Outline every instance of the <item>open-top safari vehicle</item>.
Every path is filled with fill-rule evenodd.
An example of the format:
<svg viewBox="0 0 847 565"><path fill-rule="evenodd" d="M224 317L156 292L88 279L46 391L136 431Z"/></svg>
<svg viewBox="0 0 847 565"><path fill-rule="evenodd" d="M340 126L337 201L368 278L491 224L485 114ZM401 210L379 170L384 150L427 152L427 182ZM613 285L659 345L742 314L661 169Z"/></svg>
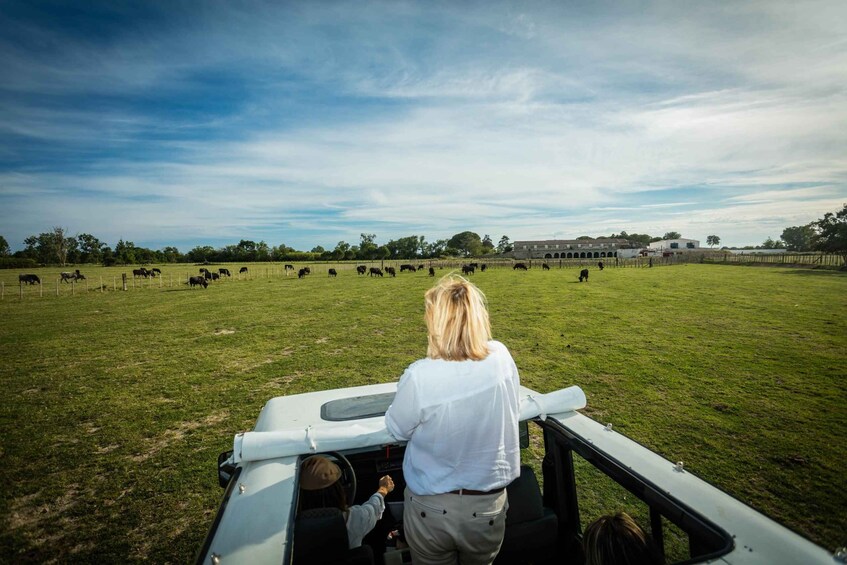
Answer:
<svg viewBox="0 0 847 565"><path fill-rule="evenodd" d="M394 439L385 429L383 416L395 394L396 382L273 398L264 406L253 431L236 435L233 450L220 454L217 473L225 493L219 510L196 560L197 564L237 564L409 563L408 550L396 549L393 535L402 517L404 443ZM524 448L529 441L529 426L539 426L545 452L540 467L542 482L530 466L522 465L521 476L508 487L509 505L504 542L496 564L549 563L582 565L581 537L584 525L597 516L581 516L580 501L586 478L606 481L643 508L642 521L667 563L828 564L844 562L844 555L832 554L691 474L681 463L673 463L612 429L576 411L585 406L585 396L577 386L544 395L521 387L521 441ZM323 453L338 462L349 499L358 505L372 494L381 475L391 474L398 488L387 498L388 509L361 548L349 550L342 514L333 512L296 515L300 461L315 453Z"/></svg>

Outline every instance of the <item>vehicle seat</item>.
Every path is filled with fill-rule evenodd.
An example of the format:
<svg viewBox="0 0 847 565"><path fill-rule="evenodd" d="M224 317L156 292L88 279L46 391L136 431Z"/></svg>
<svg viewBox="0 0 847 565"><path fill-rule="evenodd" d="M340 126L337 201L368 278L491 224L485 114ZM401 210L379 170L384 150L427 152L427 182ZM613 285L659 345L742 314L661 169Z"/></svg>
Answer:
<svg viewBox="0 0 847 565"><path fill-rule="evenodd" d="M509 507L507 513L504 540L499 553L494 563L498 565L533 563L542 563L546 560L555 558L558 532L558 519L553 509L543 507L542 495L534 472L530 466L522 465L520 477L514 480L507 488Z"/></svg>
<svg viewBox="0 0 847 565"><path fill-rule="evenodd" d="M372 548L366 545L356 548L348 549L349 542L343 513L338 508L319 508L302 511L297 517L294 530L293 561L294 565L374 565Z"/></svg>

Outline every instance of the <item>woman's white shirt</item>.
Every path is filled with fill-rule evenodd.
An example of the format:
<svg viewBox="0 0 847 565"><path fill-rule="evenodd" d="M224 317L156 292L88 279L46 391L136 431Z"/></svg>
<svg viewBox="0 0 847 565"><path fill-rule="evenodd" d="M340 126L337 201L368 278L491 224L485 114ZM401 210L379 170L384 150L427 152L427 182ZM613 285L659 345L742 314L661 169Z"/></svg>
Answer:
<svg viewBox="0 0 847 565"><path fill-rule="evenodd" d="M519 409L519 375L513 359L503 343L490 341L488 357L479 361L448 361L425 358L412 363L400 378L395 398L385 415L387 429L396 439L408 441L403 467L406 484L413 493L420 495L441 494L462 488L486 491L503 487L519 476L520 459L518 433Z"/></svg>

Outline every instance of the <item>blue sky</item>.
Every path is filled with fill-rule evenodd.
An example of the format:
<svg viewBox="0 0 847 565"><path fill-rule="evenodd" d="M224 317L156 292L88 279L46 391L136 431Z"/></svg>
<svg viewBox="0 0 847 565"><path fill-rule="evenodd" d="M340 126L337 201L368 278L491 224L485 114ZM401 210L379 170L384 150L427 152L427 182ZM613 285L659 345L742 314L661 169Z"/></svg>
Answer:
<svg viewBox="0 0 847 565"><path fill-rule="evenodd" d="M702 241L716 233L725 245L755 244L842 207L847 196L847 4L841 0L814 2L281 2L0 2L0 232L16 251L25 237L61 226L73 233L91 233L112 246L121 238L151 248L234 244L243 238L302 249L358 242L360 232L377 234L377 243L415 234L433 241L466 230L515 240L601 236L623 231L660 235L671 230Z"/></svg>

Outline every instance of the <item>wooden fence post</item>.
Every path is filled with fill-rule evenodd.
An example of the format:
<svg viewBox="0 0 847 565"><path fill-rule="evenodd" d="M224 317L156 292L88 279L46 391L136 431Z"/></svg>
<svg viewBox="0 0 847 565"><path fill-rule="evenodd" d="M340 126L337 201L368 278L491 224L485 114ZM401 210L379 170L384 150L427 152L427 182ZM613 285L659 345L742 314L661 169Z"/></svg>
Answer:
<svg viewBox="0 0 847 565"><path fill-rule="evenodd" d="M99 277L100 283L100 287L101 295L104 291L104 287L103 283L102 276Z"/></svg>
<svg viewBox="0 0 847 565"><path fill-rule="evenodd" d="M59 281L57 278L56 283L56 295L58 298L59 294Z"/></svg>
<svg viewBox="0 0 847 565"><path fill-rule="evenodd" d="M71 279L72 296L75 296L75 279L73 279L72 281Z"/></svg>
<svg viewBox="0 0 847 565"><path fill-rule="evenodd" d="M122 278L123 290L126 291L127 291L127 280L126 273L122 273ZM133 285L134 287L134 283L133 281Z"/></svg>

